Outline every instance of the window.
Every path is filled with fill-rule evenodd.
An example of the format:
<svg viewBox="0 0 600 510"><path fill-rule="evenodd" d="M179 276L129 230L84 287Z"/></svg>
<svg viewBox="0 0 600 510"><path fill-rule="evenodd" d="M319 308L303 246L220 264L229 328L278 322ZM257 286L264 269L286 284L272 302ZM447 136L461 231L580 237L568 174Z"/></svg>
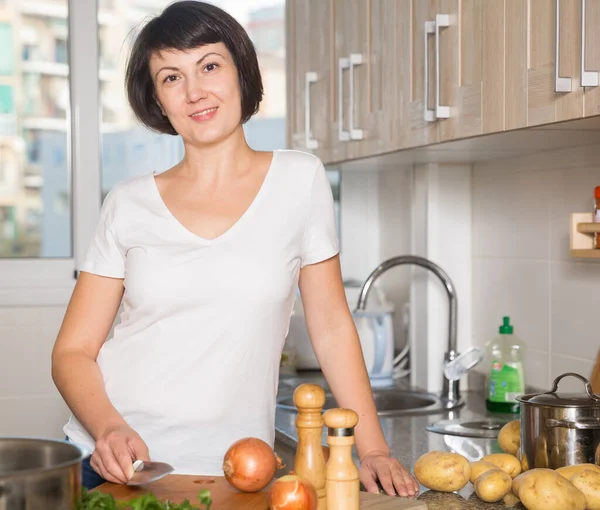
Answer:
<svg viewBox="0 0 600 510"><path fill-rule="evenodd" d="M141 22L145 17L160 13L172 0L122 0L118 2L102 2L98 15L98 23L100 82L102 152L101 154L102 188L101 192L103 198L116 183L131 176L155 170L160 171L168 169L179 161L184 153L180 138L167 135L158 135L140 126L134 118L125 97L124 86L124 78L125 66L132 42Z"/></svg>
<svg viewBox="0 0 600 510"><path fill-rule="evenodd" d="M10 114L14 113L14 100L13 87L5 85L0 85L0 115L5 114Z"/></svg>
<svg viewBox="0 0 600 510"><path fill-rule="evenodd" d="M68 29L65 17L68 0L53 0L32 3L25 9L8 10L8 22L0 24L0 141L0 163L2 167L0 186L2 210L0 214L0 258L72 258L70 202L71 198L68 162L68 114L70 102L66 38ZM13 26L22 27L14 39Z"/></svg>
<svg viewBox="0 0 600 510"><path fill-rule="evenodd" d="M7 23L0 23L0 75L10 75L13 73L14 61L14 55L12 25Z"/></svg>

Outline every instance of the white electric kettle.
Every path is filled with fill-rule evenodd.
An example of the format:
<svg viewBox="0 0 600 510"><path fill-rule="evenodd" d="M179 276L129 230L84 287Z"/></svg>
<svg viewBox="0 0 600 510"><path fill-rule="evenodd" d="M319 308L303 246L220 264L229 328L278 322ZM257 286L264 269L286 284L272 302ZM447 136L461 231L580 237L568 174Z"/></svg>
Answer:
<svg viewBox="0 0 600 510"><path fill-rule="evenodd" d="M366 310L353 312L353 317L358 333L368 374L373 388L390 386L394 384L393 376L394 362L394 344L393 307L387 300L383 292L377 288L373 288ZM316 370L320 369L307 331L301 299L297 296L291 318L289 331L286 341L286 348L291 349L294 354L296 369L301 370ZM361 286L360 282L345 282L345 292L351 310L357 301Z"/></svg>

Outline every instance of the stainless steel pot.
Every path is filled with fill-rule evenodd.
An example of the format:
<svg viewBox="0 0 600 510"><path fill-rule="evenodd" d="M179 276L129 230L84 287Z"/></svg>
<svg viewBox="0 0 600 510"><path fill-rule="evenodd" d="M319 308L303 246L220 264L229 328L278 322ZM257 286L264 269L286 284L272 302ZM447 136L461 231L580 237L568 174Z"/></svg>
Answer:
<svg viewBox="0 0 600 510"><path fill-rule="evenodd" d="M0 510L74 510L81 491L81 464L86 453L75 445L64 441L41 439L13 438L0 438Z"/></svg>
<svg viewBox="0 0 600 510"><path fill-rule="evenodd" d="M521 420L520 434L521 438L521 454L525 457L530 468L549 468L554 469L565 466L586 463L600 464L600 395L594 394L588 379L578 374L569 372L559 376L554 380L552 389L547 392L519 396ZM574 377L582 381L585 386L585 393L557 393L560 380L567 376Z"/></svg>

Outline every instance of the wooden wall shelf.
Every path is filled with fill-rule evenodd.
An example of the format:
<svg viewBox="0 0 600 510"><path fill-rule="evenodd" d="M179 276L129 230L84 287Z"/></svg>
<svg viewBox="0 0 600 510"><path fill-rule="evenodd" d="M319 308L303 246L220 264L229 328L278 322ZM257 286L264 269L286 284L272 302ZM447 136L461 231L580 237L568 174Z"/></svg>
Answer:
<svg viewBox="0 0 600 510"><path fill-rule="evenodd" d="M600 259L600 249L593 249L593 237L594 233L600 234L600 223L592 223L592 213L573 213L571 217L570 242L570 253L571 257L576 258Z"/></svg>

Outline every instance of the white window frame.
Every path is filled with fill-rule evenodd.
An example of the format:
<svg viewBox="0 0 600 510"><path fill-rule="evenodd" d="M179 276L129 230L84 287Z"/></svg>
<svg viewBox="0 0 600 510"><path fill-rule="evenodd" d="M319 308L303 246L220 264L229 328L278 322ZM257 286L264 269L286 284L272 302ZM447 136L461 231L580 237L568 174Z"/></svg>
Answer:
<svg viewBox="0 0 600 510"><path fill-rule="evenodd" d="M68 44L70 77L70 111L68 115L69 128L67 132L68 173L71 190L71 220L73 257L69 259L32 258L28 259L0 259L0 307L66 305L71 297L75 282L75 272L84 257L92 234L98 220L101 203L101 150L99 86L97 0L68 0L69 12L68 22L69 30Z"/></svg>

